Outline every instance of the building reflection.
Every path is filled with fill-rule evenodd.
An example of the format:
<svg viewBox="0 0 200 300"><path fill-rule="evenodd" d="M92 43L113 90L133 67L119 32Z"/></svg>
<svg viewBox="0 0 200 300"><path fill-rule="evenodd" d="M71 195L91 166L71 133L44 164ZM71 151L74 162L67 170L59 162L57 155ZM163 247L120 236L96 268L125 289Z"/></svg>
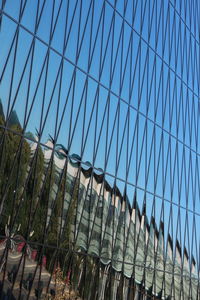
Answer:
<svg viewBox="0 0 200 300"><path fill-rule="evenodd" d="M1 292L5 295L23 299L36 299L41 298L48 294L49 299L53 299L57 291L55 278L56 270L60 270L62 274L63 289L67 288L73 297L86 299L198 299L198 278L195 259L189 260L188 249L182 249L181 243L178 239L173 240L171 236L165 232L163 221L157 224L153 216L148 220L145 203L141 211L138 204L138 197L136 191L133 199L129 199L125 189L122 193L116 183L112 185L106 178L102 170L93 168L89 162L83 163L78 155L69 155L67 150L60 144L56 145L51 137L44 146L40 142L40 138L30 133L24 133L18 120L16 113L12 114L9 123L6 123L1 109L0 125L1 143L0 149L1 157L0 191L1 195L1 233L0 256L1 274L0 272Z"/></svg>

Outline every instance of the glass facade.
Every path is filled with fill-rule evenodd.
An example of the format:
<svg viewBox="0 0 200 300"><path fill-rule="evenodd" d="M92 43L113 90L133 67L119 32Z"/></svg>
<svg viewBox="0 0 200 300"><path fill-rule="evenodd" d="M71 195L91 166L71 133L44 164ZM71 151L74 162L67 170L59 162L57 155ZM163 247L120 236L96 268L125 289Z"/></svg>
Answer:
<svg viewBox="0 0 200 300"><path fill-rule="evenodd" d="M199 37L200 3L195 0L33 0L0 0L0 294L3 299L97 299L103 300L134 299L200 299L199 281L200 257L200 235L198 229L200 225L200 105L199 94L200 56Z"/></svg>

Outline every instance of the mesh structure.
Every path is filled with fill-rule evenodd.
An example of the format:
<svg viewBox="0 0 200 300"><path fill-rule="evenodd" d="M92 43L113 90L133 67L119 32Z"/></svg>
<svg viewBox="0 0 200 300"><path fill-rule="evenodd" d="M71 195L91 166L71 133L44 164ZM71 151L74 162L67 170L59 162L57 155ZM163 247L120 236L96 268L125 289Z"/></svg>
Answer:
<svg viewBox="0 0 200 300"><path fill-rule="evenodd" d="M200 54L199 40L200 32L200 3L196 0L17 0L0 0L0 295L1 299L89 299L93 300L148 299L200 299L199 279L200 263L200 154L200 102L199 98Z"/></svg>

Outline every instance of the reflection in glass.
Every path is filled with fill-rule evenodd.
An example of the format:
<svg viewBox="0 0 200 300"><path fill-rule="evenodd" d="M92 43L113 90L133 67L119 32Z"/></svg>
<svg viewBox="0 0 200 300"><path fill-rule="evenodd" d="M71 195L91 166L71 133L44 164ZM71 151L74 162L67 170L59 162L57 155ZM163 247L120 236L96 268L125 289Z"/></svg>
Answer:
<svg viewBox="0 0 200 300"><path fill-rule="evenodd" d="M198 203L200 194L199 159L199 51L198 12L198 5L190 1L160 1L112 1L44 1L0 1L0 205L0 293L4 298L25 299L61 299L61 295L67 299L197 299L199 292L199 238L200 212Z"/></svg>

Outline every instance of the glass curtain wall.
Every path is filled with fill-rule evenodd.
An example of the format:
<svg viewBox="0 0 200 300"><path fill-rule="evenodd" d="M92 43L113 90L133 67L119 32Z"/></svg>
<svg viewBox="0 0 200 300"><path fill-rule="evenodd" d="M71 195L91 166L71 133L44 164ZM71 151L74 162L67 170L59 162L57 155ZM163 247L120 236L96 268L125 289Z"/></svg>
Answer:
<svg viewBox="0 0 200 300"><path fill-rule="evenodd" d="M200 103L199 96L200 56L199 39L200 2L193 0L38 0L0 0L0 294L3 299L79 299L94 300L200 299L199 279L200 259L200 151Z"/></svg>

